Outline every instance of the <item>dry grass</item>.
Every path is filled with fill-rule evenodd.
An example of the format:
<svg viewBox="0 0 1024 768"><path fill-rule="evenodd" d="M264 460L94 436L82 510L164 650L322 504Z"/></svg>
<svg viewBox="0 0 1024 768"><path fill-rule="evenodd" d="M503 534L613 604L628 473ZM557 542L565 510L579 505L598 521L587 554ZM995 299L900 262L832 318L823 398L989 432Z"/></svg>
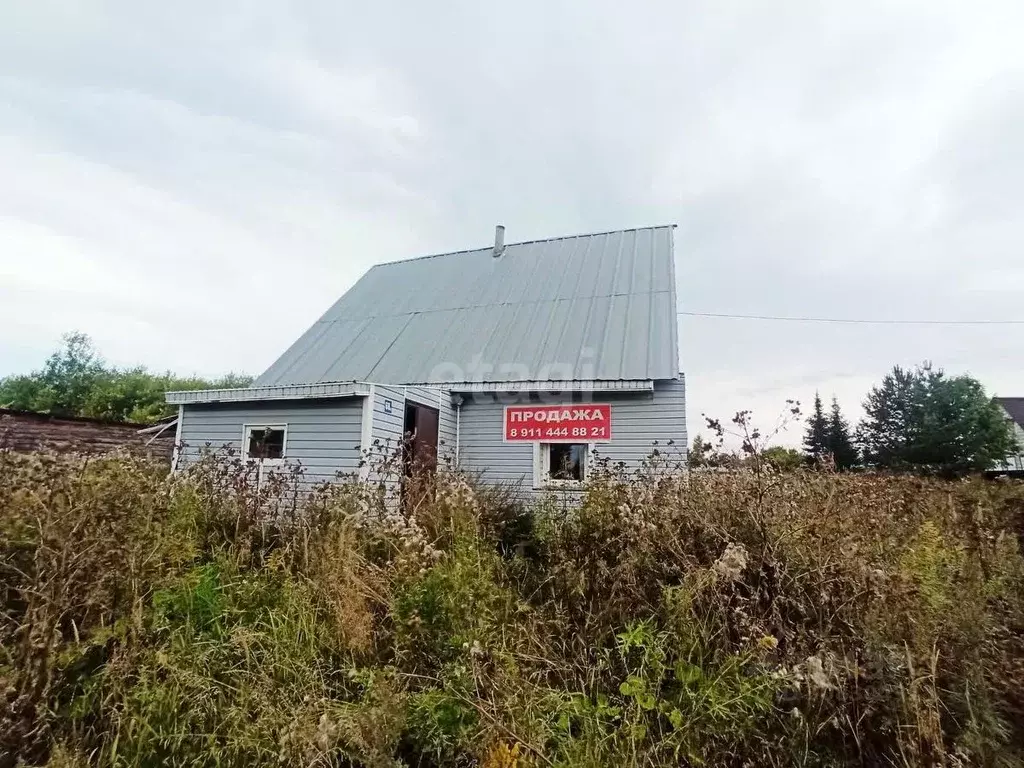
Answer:
<svg viewBox="0 0 1024 768"><path fill-rule="evenodd" d="M1024 762L1024 488L1014 484L771 471L674 477L652 466L629 477L608 468L593 479L580 509L566 515L556 503L520 506L507 493L479 492L458 473L442 473L434 497L407 514L396 513L379 490L346 484L320 489L298 509L293 477L255 494L244 466L210 459L173 478L135 458L78 459L0 454L0 689L0 764L486 766L830 765L1009 766Z"/></svg>

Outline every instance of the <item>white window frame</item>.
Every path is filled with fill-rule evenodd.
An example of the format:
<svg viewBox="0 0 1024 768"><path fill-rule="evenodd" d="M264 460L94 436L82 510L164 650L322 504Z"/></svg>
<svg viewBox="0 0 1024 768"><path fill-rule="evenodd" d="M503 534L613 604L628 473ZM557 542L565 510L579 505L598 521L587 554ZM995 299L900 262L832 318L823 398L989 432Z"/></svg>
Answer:
<svg viewBox="0 0 1024 768"><path fill-rule="evenodd" d="M288 444L288 424L282 424L258 423L256 424L244 424L242 430L242 437L241 458L243 462L254 461L258 462L258 474L257 478L258 486L262 487L265 477L265 469L282 466L286 463ZM256 430L267 430L266 429L283 430L282 454L281 458L268 458L250 457L248 453L251 431Z"/></svg>
<svg viewBox="0 0 1024 768"><path fill-rule="evenodd" d="M583 487L590 473L590 462L595 443L581 442L555 441L557 442L539 442L533 443L533 464L534 488L578 489ZM550 478L547 468L550 463L550 449L552 445L582 445L586 447L583 458L583 481Z"/></svg>

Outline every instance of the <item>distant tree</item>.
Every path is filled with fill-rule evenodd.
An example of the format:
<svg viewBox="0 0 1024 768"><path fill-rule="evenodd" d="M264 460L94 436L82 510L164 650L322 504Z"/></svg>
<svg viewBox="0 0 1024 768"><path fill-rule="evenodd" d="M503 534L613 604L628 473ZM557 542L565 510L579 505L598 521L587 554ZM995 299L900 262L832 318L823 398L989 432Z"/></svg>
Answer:
<svg viewBox="0 0 1024 768"><path fill-rule="evenodd" d="M26 375L16 375L0 380L0 406L22 410L40 411L62 415L74 415L82 412L86 398L106 372L88 336L77 332L63 335L62 346L47 359L42 370Z"/></svg>
<svg viewBox="0 0 1024 768"><path fill-rule="evenodd" d="M773 427L763 432L754 422L752 412L748 410L737 411L729 422L731 427L717 418L712 418L702 413L707 428L715 438L715 445L703 443L702 447L704 454L710 452L711 457L704 465L734 469L747 468L758 474L766 467L771 465L771 444L788 425L801 417L800 403L794 400L786 400L784 409L780 413ZM725 452L724 447L726 436L739 441L739 449L736 453ZM790 457L783 458L777 451L774 458L787 461Z"/></svg>
<svg viewBox="0 0 1024 768"><path fill-rule="evenodd" d="M880 467L903 469L921 468L946 474L956 474L987 469L1013 452L1013 439L1000 409L985 392L980 382L969 376L947 377L944 372L927 363L911 371L896 367L870 392L864 404L866 417L857 435L865 462Z"/></svg>
<svg viewBox="0 0 1024 768"><path fill-rule="evenodd" d="M883 467L892 467L907 463L912 418L911 413L917 376L914 372L896 366L885 376L880 384L872 388L863 404L866 416L858 431L858 440L866 463Z"/></svg>
<svg viewBox="0 0 1024 768"><path fill-rule="evenodd" d="M827 427L827 447L836 468L840 470L847 470L857 465L859 461L859 452L854 443L849 424L843 416L837 398L833 396Z"/></svg>
<svg viewBox="0 0 1024 768"><path fill-rule="evenodd" d="M806 463L806 457L799 451L793 448L789 448L780 446L772 446L762 450L762 459L780 471L792 471L798 469Z"/></svg>
<svg viewBox="0 0 1024 768"><path fill-rule="evenodd" d="M129 369L114 370L98 381L85 402L81 415L97 418L143 423L158 420L173 413L175 408L165 404L165 393L169 391L245 387L251 383L253 377L234 374L211 380L194 377L180 377L168 372L154 375L142 366Z"/></svg>
<svg viewBox="0 0 1024 768"><path fill-rule="evenodd" d="M710 443L706 443L699 434L694 437L692 445L688 452L687 462L690 467L700 467L707 466L708 455L711 449Z"/></svg>
<svg viewBox="0 0 1024 768"><path fill-rule="evenodd" d="M810 462L816 464L824 460L830 451L829 438L829 422L824 410L820 394L816 392L814 401L813 410L809 420L803 443L804 453Z"/></svg>
<svg viewBox="0 0 1024 768"><path fill-rule="evenodd" d="M143 368L135 368L112 373L97 383L84 404L80 415L121 421L144 422L158 419L166 413L167 409L164 403L164 393L169 389L170 377L159 377L149 373Z"/></svg>
<svg viewBox="0 0 1024 768"><path fill-rule="evenodd" d="M35 405L43 400L41 396L43 385L38 373L33 375L13 375L0 380L0 408L6 408L25 411L37 410Z"/></svg>
<svg viewBox="0 0 1024 768"><path fill-rule="evenodd" d="M64 335L62 346L48 358L42 370L25 375L15 375L0 379L0 407L73 416L83 416L121 421L144 422L155 421L174 412L164 401L166 392L173 390L244 387L251 383L252 377L241 374L230 374L212 381L194 377L179 377L171 373L155 374L142 367L120 369L106 365L86 334L75 332Z"/></svg>
<svg viewBox="0 0 1024 768"><path fill-rule="evenodd" d="M720 440L718 446L706 441L699 435L696 435L688 454L688 465L692 468L704 468L713 467L717 468L737 466L740 460L735 456L723 450Z"/></svg>

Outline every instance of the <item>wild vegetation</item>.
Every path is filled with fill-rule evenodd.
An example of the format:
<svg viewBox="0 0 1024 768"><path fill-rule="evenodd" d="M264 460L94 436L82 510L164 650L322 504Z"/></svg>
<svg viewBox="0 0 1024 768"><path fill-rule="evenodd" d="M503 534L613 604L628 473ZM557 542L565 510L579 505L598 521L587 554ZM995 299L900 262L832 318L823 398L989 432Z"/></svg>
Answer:
<svg viewBox="0 0 1024 768"><path fill-rule="evenodd" d="M0 763L51 766L276 765L405 766L692 766L1019 765L1024 758L1024 487L1010 483L793 471L779 474L769 461L742 472L669 475L656 455L639 473L608 466L595 474L577 511L550 500L526 510L507 491L483 490L458 473L442 470L430 495L398 512L388 488L345 483L319 490L298 506L299 472L254 491L250 466L208 458L175 477L136 458L79 459L3 454L0 458Z"/></svg>
<svg viewBox="0 0 1024 768"><path fill-rule="evenodd" d="M252 380L249 375L231 373L214 380L178 376L169 372L155 373L143 367L118 368L105 362L87 335L77 332L64 335L62 346L47 359L42 369L28 374L11 375L0 379L0 408L139 423L151 422L172 414L176 409L164 403L166 391L249 386Z"/></svg>
<svg viewBox="0 0 1024 768"><path fill-rule="evenodd" d="M837 398L833 396L829 414L825 413L820 394L816 392L813 407L807 426L803 446L806 458L811 465L830 464L840 470L849 470L860 462L860 454L852 436L850 426L843 415Z"/></svg>
<svg viewBox="0 0 1024 768"><path fill-rule="evenodd" d="M805 465L845 471L867 468L954 477L993 469L1018 450L1011 422L978 380L966 375L951 376L927 362L910 370L895 366L868 394L863 403L865 418L852 429L834 395L827 413L818 392L807 420L801 453L781 446L753 448L748 429L731 430L731 435L739 439L740 451L725 451L723 438L729 431L716 419L706 419L713 441L707 443L700 434L695 437L689 455L691 467L735 468L759 462L759 455L766 454L777 468L786 469ZM790 401L794 407L784 416L787 423L800 416L798 402ZM770 437L778 436L780 429L776 428Z"/></svg>
<svg viewBox="0 0 1024 768"><path fill-rule="evenodd" d="M986 393L981 383L968 375L948 376L928 363L911 370L894 367L868 395L864 403L866 417L859 430L858 437L865 462L871 465L888 467L901 470L927 468L947 475L989 469L1014 451L1014 441L1005 415Z"/></svg>

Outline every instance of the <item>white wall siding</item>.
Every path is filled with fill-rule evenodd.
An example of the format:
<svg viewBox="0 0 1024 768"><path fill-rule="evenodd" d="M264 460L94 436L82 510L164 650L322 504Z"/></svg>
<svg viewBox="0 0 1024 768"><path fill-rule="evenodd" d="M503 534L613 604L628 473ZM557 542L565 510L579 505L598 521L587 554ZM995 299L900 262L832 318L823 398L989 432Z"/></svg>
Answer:
<svg viewBox="0 0 1024 768"><path fill-rule="evenodd" d="M379 443L381 449L389 452L395 449L400 445L403 433L405 400L404 388L375 385L372 405L373 411L373 420L371 444ZM390 412L386 410L390 401Z"/></svg>
<svg viewBox="0 0 1024 768"><path fill-rule="evenodd" d="M656 382L653 393L593 395L593 402L606 402L612 405L612 441L596 444L596 453L615 462L624 462L629 469L636 469L654 448L684 457L687 444L685 409L685 382L681 380ZM504 405L514 403L507 397L499 400L489 395L478 394L468 397L462 408L460 444L460 466L472 474L479 474L485 482L519 483L524 490L533 490L533 445L526 443L506 443L503 439ZM545 400L545 404L556 402Z"/></svg>
<svg viewBox="0 0 1024 768"><path fill-rule="evenodd" d="M217 450L226 446L237 452L241 450L243 425L287 424L286 461L300 463L305 470L304 480L309 483L335 479L338 473L357 473L359 467L363 396L344 399L258 402L238 404L183 405L180 440L184 447L181 456L182 463L193 459L205 445Z"/></svg>
<svg viewBox="0 0 1024 768"><path fill-rule="evenodd" d="M508 395L476 394L465 395L458 438L456 432L456 411L447 390L431 387L374 385L371 396L326 400L277 401L230 404L196 404L183 406L181 423L182 463L194 458L203 446L228 447L240 452L243 425L288 424L286 459L302 463L308 483L335 480L338 473L358 475L364 447L363 443L363 406L371 408L370 439L394 451L401 442L406 400L439 409L439 454L441 461L453 460L458 443L460 467L490 482L516 483L533 494L533 445L503 442L503 407L512 402ZM682 379L657 382L652 393L595 393L592 401L612 404L612 441L594 445L597 454L635 470L655 447L680 458L686 455L685 383ZM529 396L521 395L518 402L529 403ZM366 479L377 480L376 473L370 472ZM559 401L544 402L571 402L568 396ZM384 409L390 399L390 413Z"/></svg>
<svg viewBox="0 0 1024 768"><path fill-rule="evenodd" d="M444 462L454 457L456 441L456 430L455 415L450 393L446 389L418 386L393 386L375 385L375 392L373 404L373 424L372 441L379 441L380 445L393 449L399 445L403 435L405 405L407 401L436 408L439 412L438 445L439 461ZM391 413L386 412L386 401L391 401Z"/></svg>
<svg viewBox="0 0 1024 768"><path fill-rule="evenodd" d="M1007 471L1024 471L1024 429L1018 423L1012 423L1013 434L1016 441L1016 450L1015 454L1010 456L1003 462L997 466L997 469Z"/></svg>

